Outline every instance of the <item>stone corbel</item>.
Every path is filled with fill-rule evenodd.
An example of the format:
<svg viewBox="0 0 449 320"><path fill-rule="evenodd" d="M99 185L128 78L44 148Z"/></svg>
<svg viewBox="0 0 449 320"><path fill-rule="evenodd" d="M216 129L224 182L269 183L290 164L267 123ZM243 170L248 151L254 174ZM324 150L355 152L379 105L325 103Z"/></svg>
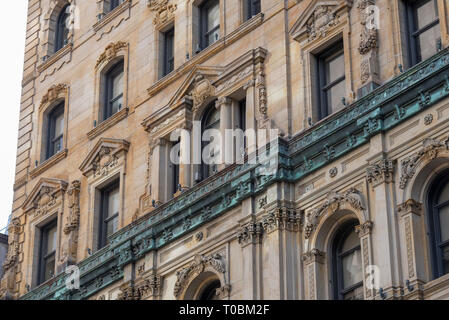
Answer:
<svg viewBox="0 0 449 320"><path fill-rule="evenodd" d="M139 296L134 284L134 280L133 282L132 280L125 283L120 286L120 292L117 297L117 300L122 300L129 301L136 300L140 300Z"/></svg>
<svg viewBox="0 0 449 320"><path fill-rule="evenodd" d="M246 245L255 244L260 244L262 239L263 232L263 228L262 223L252 221L241 226L238 232L237 238L239 243L242 247L242 248L248 246Z"/></svg>
<svg viewBox="0 0 449 320"><path fill-rule="evenodd" d="M262 226L265 232L270 233L278 230L283 231L297 232L301 229L302 223L301 215L296 212L295 210L286 208L276 208L263 217L262 222Z"/></svg>

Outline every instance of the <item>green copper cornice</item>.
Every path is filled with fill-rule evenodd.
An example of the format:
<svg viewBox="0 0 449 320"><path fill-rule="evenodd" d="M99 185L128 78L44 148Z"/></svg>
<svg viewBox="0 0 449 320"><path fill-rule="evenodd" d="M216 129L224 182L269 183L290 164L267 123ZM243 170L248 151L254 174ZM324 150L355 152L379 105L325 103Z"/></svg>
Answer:
<svg viewBox="0 0 449 320"><path fill-rule="evenodd" d="M278 138L279 143L269 159L270 166L265 162L261 164L252 164L234 165L192 188L176 198L159 207L111 236L109 245L79 263L81 289L70 291L66 289L65 282L68 276L63 273L26 294L21 299L86 299L113 283L123 278L123 267L142 257L148 252L156 250L181 237L237 206L245 199L262 192L269 186L278 181L295 182L358 147L369 142L372 136L390 129L438 102L449 96L449 49L445 49L429 59L413 67L341 111L325 119L288 141ZM275 166L277 170L272 174L266 174L270 167Z"/></svg>

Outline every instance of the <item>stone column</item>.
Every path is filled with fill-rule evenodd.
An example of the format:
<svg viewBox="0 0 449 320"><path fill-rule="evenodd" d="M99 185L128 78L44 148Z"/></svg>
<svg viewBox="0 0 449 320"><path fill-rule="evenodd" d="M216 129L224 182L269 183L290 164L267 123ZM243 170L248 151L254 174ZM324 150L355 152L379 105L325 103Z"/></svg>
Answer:
<svg viewBox="0 0 449 320"><path fill-rule="evenodd" d="M255 90L255 84L254 80L250 80L245 84L243 88L246 92L246 128L247 132L253 132L255 136L247 136L247 154L250 155L257 150L257 134L256 113Z"/></svg>
<svg viewBox="0 0 449 320"><path fill-rule="evenodd" d="M189 188L191 184L191 162L190 135L191 126L186 126L182 127L180 138L180 152L179 175L179 182L182 188Z"/></svg>
<svg viewBox="0 0 449 320"><path fill-rule="evenodd" d="M312 249L302 255L305 282L306 286L306 300L312 300L323 299L324 295L323 291L324 287L324 283L321 278L324 271L325 253L317 249Z"/></svg>
<svg viewBox="0 0 449 320"><path fill-rule="evenodd" d="M216 108L220 111L220 127L221 139L220 152L218 156L219 162L217 166L218 171L223 170L226 166L225 160L230 157L230 155L226 155L226 151L230 151L225 149L225 129L232 129L232 107L231 109L232 101L229 97L222 97L217 100L216 104Z"/></svg>
<svg viewBox="0 0 449 320"><path fill-rule="evenodd" d="M404 265L403 269L404 275L404 280L408 282L409 286L405 286L404 292L408 297L410 299L423 299L423 295L421 288L426 276L425 253L425 243L421 240L425 238L422 228L422 217L423 205L412 198L397 206L397 211L399 215L403 246L404 247L402 261L404 261Z"/></svg>
<svg viewBox="0 0 449 320"><path fill-rule="evenodd" d="M371 235L371 231L373 227L373 222L368 221L356 227L356 231L360 239L363 271L364 279L364 300L370 300L374 299L376 293L375 288L376 283L378 274L376 274L376 270L372 268Z"/></svg>
<svg viewBox="0 0 449 320"><path fill-rule="evenodd" d="M151 190L152 198L157 204L161 204L167 201L167 190L166 186L167 176L167 172L169 157L168 159L169 154L167 151L167 140L160 138L154 140L150 147L152 150L152 156L151 175L150 173L151 181Z"/></svg>

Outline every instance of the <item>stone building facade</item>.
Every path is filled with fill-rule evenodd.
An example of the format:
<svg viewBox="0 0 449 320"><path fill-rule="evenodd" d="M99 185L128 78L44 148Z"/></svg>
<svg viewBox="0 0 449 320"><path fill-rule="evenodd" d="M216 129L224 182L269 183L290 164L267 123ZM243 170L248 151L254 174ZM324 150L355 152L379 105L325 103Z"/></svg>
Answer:
<svg viewBox="0 0 449 320"><path fill-rule="evenodd" d="M9 248L0 289L0 297L9 299L449 299L449 184L449 3L445 0L248 0L29 0L25 58L12 218L9 228ZM203 128L254 130L256 139L247 139L243 149L245 164L190 164L204 149L194 124L199 122ZM189 160L176 165L169 160L173 149ZM277 133L267 146L262 137L275 129Z"/></svg>

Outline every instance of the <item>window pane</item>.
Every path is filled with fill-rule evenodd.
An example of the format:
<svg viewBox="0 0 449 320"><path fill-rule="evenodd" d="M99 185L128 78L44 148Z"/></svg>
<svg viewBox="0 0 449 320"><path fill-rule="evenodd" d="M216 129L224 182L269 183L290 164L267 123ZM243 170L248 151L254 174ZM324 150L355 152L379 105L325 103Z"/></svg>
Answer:
<svg viewBox="0 0 449 320"><path fill-rule="evenodd" d="M107 237L112 234L116 232L117 230L118 222L118 218L114 218L114 219L108 222L107 225Z"/></svg>
<svg viewBox="0 0 449 320"><path fill-rule="evenodd" d="M363 280L362 265L360 250L357 250L351 254L347 255L342 258L343 276L343 282L344 288L348 288L362 281Z"/></svg>
<svg viewBox="0 0 449 320"><path fill-rule="evenodd" d="M47 250L46 254L48 254L55 251L56 249L57 233L57 229L55 225L54 227L53 227L47 231Z"/></svg>
<svg viewBox="0 0 449 320"><path fill-rule="evenodd" d="M115 98L122 94L123 94L123 82L124 74L125 73L121 72L113 78L112 87L113 92L112 97Z"/></svg>
<svg viewBox="0 0 449 320"><path fill-rule="evenodd" d="M220 14L219 7L219 3L217 2L216 4L208 9L207 16L207 22L208 22L207 26L207 30L210 31L220 24Z"/></svg>
<svg viewBox="0 0 449 320"><path fill-rule="evenodd" d="M434 0L430 0L416 8L416 13L417 25L418 29L420 29L426 26L437 19L438 15L436 9Z"/></svg>
<svg viewBox="0 0 449 320"><path fill-rule="evenodd" d="M335 57L331 60L326 63L326 79L328 84L340 78L345 75L345 69L344 56L343 54L339 54L339 55Z"/></svg>
<svg viewBox="0 0 449 320"><path fill-rule="evenodd" d="M437 53L437 45L440 40L440 27L438 24L430 29L422 33L418 37L418 50L421 60L424 60L428 58Z"/></svg>
<svg viewBox="0 0 449 320"><path fill-rule="evenodd" d="M445 185L445 186L441 192L438 199L438 204L441 204L446 202L449 201L449 183Z"/></svg>
<svg viewBox="0 0 449 320"><path fill-rule="evenodd" d="M444 274L445 274L449 273L449 245L443 247L443 256L443 270Z"/></svg>
<svg viewBox="0 0 449 320"><path fill-rule="evenodd" d="M361 286L345 294L343 298L345 300L362 300L364 299L363 290L363 286Z"/></svg>
<svg viewBox="0 0 449 320"><path fill-rule="evenodd" d="M119 211L119 188L117 187L109 192L108 199L108 217L110 217L118 213Z"/></svg>
<svg viewBox="0 0 449 320"><path fill-rule="evenodd" d="M53 277L55 268L55 258L53 255L52 257L48 258L46 262L45 267L44 281L45 281Z"/></svg>
<svg viewBox="0 0 449 320"><path fill-rule="evenodd" d="M55 131L54 136L57 137L63 134L64 124L64 113L60 114L55 118Z"/></svg>
<svg viewBox="0 0 449 320"><path fill-rule="evenodd" d="M347 237L344 242L342 246L341 251L343 253L352 249L359 246L360 244L360 240L356 232L354 231L352 231Z"/></svg>
<svg viewBox="0 0 449 320"><path fill-rule="evenodd" d="M346 96L346 91L345 82L343 79L342 81L334 85L334 86L327 90L327 100L329 111L330 114L338 111L345 107L344 106L342 102L342 98Z"/></svg>
<svg viewBox="0 0 449 320"><path fill-rule="evenodd" d="M449 240L449 205L439 209L439 215L441 234L441 242L443 242Z"/></svg>

